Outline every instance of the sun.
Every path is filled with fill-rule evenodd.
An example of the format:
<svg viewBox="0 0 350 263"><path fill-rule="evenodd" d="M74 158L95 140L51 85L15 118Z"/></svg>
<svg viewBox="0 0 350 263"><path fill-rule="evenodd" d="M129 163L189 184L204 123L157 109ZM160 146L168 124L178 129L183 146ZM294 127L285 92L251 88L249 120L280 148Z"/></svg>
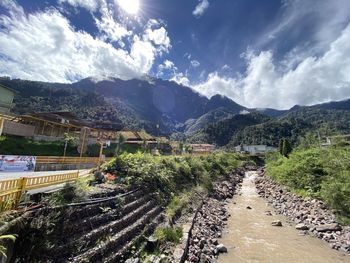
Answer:
<svg viewBox="0 0 350 263"><path fill-rule="evenodd" d="M121 8L127 13L129 14L136 15L138 13L140 5L140 1L138 0L118 0L118 3Z"/></svg>

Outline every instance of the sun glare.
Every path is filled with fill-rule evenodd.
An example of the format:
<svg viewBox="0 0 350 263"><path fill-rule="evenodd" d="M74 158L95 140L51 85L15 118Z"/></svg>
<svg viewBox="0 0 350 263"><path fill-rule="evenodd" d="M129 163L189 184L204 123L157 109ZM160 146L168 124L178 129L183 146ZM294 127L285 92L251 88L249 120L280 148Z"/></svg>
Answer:
<svg viewBox="0 0 350 263"><path fill-rule="evenodd" d="M139 0L118 0L118 3L121 8L127 13L132 14L137 14L139 10L140 4Z"/></svg>

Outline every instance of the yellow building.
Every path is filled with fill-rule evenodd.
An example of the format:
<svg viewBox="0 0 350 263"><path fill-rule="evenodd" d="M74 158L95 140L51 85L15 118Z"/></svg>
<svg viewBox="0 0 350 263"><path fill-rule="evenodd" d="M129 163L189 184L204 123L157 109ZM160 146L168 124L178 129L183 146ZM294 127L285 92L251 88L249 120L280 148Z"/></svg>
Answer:
<svg viewBox="0 0 350 263"><path fill-rule="evenodd" d="M0 84L0 113L9 113L10 111L13 107L14 106L13 101L15 95L15 91L12 90Z"/></svg>

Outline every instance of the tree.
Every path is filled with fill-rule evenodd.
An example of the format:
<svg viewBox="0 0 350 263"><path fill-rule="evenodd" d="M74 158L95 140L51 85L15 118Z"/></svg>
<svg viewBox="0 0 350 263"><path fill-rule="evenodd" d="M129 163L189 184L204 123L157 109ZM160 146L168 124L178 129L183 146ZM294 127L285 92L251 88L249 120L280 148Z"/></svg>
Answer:
<svg viewBox="0 0 350 263"><path fill-rule="evenodd" d="M68 144L73 143L76 139L76 138L72 136L68 133L64 133L64 142L65 140L64 151L63 155L64 157L66 156L66 152Z"/></svg>
<svg viewBox="0 0 350 263"><path fill-rule="evenodd" d="M280 154L283 155L283 147L284 139L280 139L279 143L278 148Z"/></svg>
<svg viewBox="0 0 350 263"><path fill-rule="evenodd" d="M284 139L283 142L282 155L288 158L289 154L292 152L292 148L291 145L287 139Z"/></svg>
<svg viewBox="0 0 350 263"><path fill-rule="evenodd" d="M122 149L122 147L125 143L126 142L126 138L121 134L120 133L117 139L117 143L115 151L115 155L118 156L120 153Z"/></svg>

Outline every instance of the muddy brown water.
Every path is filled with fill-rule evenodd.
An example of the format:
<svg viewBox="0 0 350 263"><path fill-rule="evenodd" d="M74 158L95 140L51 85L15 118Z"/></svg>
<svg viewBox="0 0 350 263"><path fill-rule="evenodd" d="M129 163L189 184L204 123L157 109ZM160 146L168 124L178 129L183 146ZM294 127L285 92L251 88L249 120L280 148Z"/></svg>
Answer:
<svg viewBox="0 0 350 263"><path fill-rule="evenodd" d="M256 176L256 172L247 172L240 191L228 205L228 209L231 216L228 221L228 224L219 242L224 244L228 249L228 253L219 255L218 263L259 263L326 263L350 262L350 257L342 253L330 248L326 242L310 236L301 236L294 226L287 223L285 216L275 214L272 207L267 204L266 200L258 195L254 182ZM284 227L276 227L271 225L271 221L280 220ZM271 211L273 215L271 216L266 215L266 211ZM253 209L246 209L248 205Z"/></svg>

